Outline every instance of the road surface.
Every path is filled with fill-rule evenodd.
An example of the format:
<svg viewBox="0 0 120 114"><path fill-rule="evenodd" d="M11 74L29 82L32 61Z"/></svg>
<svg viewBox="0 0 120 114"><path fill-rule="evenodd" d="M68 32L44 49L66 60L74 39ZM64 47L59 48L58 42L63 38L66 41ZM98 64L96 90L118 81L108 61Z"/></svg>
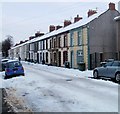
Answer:
<svg viewBox="0 0 120 114"><path fill-rule="evenodd" d="M48 67L36 65L26 63L22 63L25 69L25 77L21 76L21 77L14 78L6 80L3 81L4 84L3 84L5 88L7 88L8 93L10 92L15 94L12 96L17 96L17 99L22 100L21 104L26 106L30 108L33 112L118 112L118 84L117 84L113 82L102 80L97 80L88 78L81 76L77 76L71 73L67 72L69 70L64 70L62 71L61 69L57 68L57 70L51 70L51 67Z"/></svg>

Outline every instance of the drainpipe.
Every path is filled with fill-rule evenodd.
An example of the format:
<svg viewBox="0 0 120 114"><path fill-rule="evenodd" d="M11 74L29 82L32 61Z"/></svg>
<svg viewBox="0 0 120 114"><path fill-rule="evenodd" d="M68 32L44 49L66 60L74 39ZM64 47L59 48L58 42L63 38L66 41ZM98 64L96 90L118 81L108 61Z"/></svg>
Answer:
<svg viewBox="0 0 120 114"><path fill-rule="evenodd" d="M89 42L89 26L87 26L87 33L88 43L87 41L88 45L88 70L90 70L90 49L89 45L90 47Z"/></svg>

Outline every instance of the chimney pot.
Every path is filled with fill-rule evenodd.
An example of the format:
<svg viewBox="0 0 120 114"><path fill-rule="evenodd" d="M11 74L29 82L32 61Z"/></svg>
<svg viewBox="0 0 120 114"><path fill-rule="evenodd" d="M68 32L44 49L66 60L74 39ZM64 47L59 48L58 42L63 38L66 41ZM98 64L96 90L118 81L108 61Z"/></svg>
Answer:
<svg viewBox="0 0 120 114"><path fill-rule="evenodd" d="M115 4L113 3L109 3L109 10L115 10Z"/></svg>
<svg viewBox="0 0 120 114"><path fill-rule="evenodd" d="M69 20L64 20L64 27L65 27L71 24L71 21Z"/></svg>
<svg viewBox="0 0 120 114"><path fill-rule="evenodd" d="M36 34L35 32L35 37L41 36L45 34L44 33L40 33L39 30Z"/></svg>
<svg viewBox="0 0 120 114"><path fill-rule="evenodd" d="M88 13L88 17L92 16L93 14L97 13L96 10L89 10Z"/></svg>
<svg viewBox="0 0 120 114"><path fill-rule="evenodd" d="M57 27L56 25L56 30L60 29L61 28L63 27L59 25Z"/></svg>
<svg viewBox="0 0 120 114"><path fill-rule="evenodd" d="M82 19L82 17L78 17L80 16L78 14L77 17L74 18L74 23Z"/></svg>
<svg viewBox="0 0 120 114"><path fill-rule="evenodd" d="M55 26L54 25L50 25L49 28L49 32L51 32L55 30Z"/></svg>

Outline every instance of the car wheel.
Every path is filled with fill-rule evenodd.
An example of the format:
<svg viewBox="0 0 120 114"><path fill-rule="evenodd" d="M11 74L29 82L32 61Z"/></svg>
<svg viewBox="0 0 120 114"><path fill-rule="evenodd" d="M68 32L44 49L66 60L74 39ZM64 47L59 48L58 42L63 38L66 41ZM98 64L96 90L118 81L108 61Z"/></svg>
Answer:
<svg viewBox="0 0 120 114"><path fill-rule="evenodd" d="M95 79L99 78L98 77L98 71L96 69L93 74Z"/></svg>
<svg viewBox="0 0 120 114"><path fill-rule="evenodd" d="M7 75L6 77L5 75L4 79L8 79Z"/></svg>
<svg viewBox="0 0 120 114"><path fill-rule="evenodd" d="M118 82L120 82L120 72L118 72L115 77L115 81Z"/></svg>

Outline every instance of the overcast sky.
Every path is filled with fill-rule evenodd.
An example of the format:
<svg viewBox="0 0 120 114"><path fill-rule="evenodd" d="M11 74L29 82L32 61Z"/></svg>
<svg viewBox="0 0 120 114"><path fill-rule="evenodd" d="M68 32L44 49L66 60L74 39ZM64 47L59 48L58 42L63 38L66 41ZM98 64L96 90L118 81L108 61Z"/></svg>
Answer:
<svg viewBox="0 0 120 114"><path fill-rule="evenodd" d="M107 0L103 2L103 0L97 0L97 2L94 1L96 0L69 0L69 3L68 0L62 0L55 2L55 0L44 0L44 2L39 0L31 0L27 0L23 2L19 2L23 0L8 1L10 0L3 0L5 1L1 2L0 7L2 10L2 12L0 12L1 16L0 16L2 20L0 24L2 24L2 28L0 25L0 32L2 33L1 40L4 40L6 37L6 35L10 35L13 36L14 39L14 43L18 43L22 40L26 40L27 39L32 35L33 35L38 31L46 33L48 32L48 29L49 25L63 25L64 20L67 19L71 20L73 22L74 17L78 14L83 17L83 19L87 17L87 11L90 9L96 9L99 11L105 11L109 8L108 7L109 2L113 2L116 3L116 9L118 8L117 4L119 0ZM70 2L70 1L74 1L75 2ZM80 1L82 2L77 2Z"/></svg>

